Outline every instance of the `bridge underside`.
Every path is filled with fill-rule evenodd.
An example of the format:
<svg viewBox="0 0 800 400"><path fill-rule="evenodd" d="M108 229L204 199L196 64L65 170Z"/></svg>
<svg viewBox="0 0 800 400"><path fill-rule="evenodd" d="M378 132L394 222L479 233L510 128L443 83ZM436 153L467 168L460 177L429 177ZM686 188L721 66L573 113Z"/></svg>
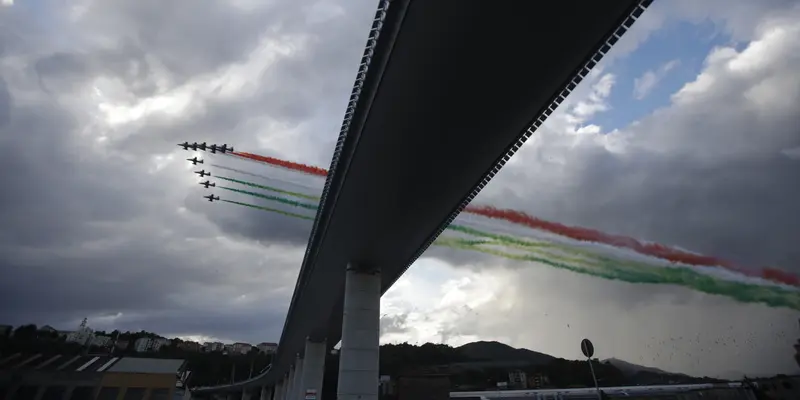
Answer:
<svg viewBox="0 0 800 400"><path fill-rule="evenodd" d="M396 0L391 3L340 162L333 173L337 177L321 210L329 223L318 226L315 251L304 263L298 288L272 370L246 385L272 384L283 376L308 337L325 338L331 347L341 338L342 303L346 264L353 263L381 268L382 291L386 292L450 216L526 130L552 102L638 4L638 0L594 1L577 0L539 1L418 1Z"/></svg>
<svg viewBox="0 0 800 400"><path fill-rule="evenodd" d="M324 240L319 248L305 294L307 307L297 308L298 328L326 337L332 346L341 338L342 297L346 264L351 261L381 268L383 293L404 273L409 263L454 210L556 96L604 40L629 14L638 1L590 2L577 0L542 2L469 2L459 1L411 2L364 124ZM328 314L328 326L316 326Z"/></svg>

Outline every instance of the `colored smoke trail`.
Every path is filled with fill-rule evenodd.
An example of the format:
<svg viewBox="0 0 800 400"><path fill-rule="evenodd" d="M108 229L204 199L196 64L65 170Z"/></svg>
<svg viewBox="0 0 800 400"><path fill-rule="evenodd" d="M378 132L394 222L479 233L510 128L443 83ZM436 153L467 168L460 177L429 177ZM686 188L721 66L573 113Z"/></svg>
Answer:
<svg viewBox="0 0 800 400"><path fill-rule="evenodd" d="M215 178L225 180L231 182L238 183L243 185L274 192L312 200L319 201L319 197L305 194L297 192L288 191L281 189L273 187L235 179L221 176L218 176Z"/></svg>
<svg viewBox="0 0 800 400"><path fill-rule="evenodd" d="M211 163L210 166L215 168L219 168L225 170L237 173L254 177L261 178L266 180L270 180L275 179L264 175L257 174L247 171L230 167L220 165Z"/></svg>
<svg viewBox="0 0 800 400"><path fill-rule="evenodd" d="M281 210L247 203L229 200L221 199L221 201L233 204L235 204L251 208L265 211L272 212L286 216L308 220L314 221L314 218L309 216L288 212Z"/></svg>
<svg viewBox="0 0 800 400"><path fill-rule="evenodd" d="M490 206L468 205L465 212L490 218L503 220L534 229L542 230L573 239L581 241L601 243L617 247L629 249L645 255L651 256L682 264L701 266L719 266L747 276L760 278L792 286L800 286L800 278L790 273L772 268L765 268L760 271L747 270L727 261L712 257L695 254L654 243L643 243L636 239L626 236L609 234L591 229L569 226L559 223L542 220L517 210L501 209Z"/></svg>
<svg viewBox="0 0 800 400"><path fill-rule="evenodd" d="M272 157L249 153L243 152L230 152L225 154L264 163L297 171L312 175L324 177L328 175L325 169L318 167L279 159Z"/></svg>
<svg viewBox="0 0 800 400"><path fill-rule="evenodd" d="M726 260L710 256L696 254L656 243L646 243L631 237L605 233L597 230L566 225L555 222L546 221L532 216L522 211L479 205L470 205L465 208L464 213L482 216L490 219L501 220L533 229L549 232L558 235L581 241L599 243L634 251L641 254L666 260L671 262L706 267L722 267L737 273L791 286L800 287L800 277L787 271L770 267L763 267L759 269L752 269L744 268ZM235 152L236 156L317 176L327 176L327 171L322 168L254 154Z"/></svg>
<svg viewBox="0 0 800 400"><path fill-rule="evenodd" d="M571 251L576 254L592 255L588 252L579 251L563 246L546 243L539 243L504 235L495 234L460 225L451 225L450 230L479 237L483 239L472 239L453 237L441 237L435 241L433 245L459 250L474 251L515 261L533 262L555 268L600 278L636 284L669 284L682 286L709 294L726 296L741 302L765 304L772 307L784 307L800 310L800 292L780 287L755 284L721 279L695 271L687 267L657 267L638 262L622 261L594 255L591 259L562 254L543 253L540 250L550 247ZM226 202L306 220L313 220L312 217L245 203L222 200ZM488 244L498 244L513 248L527 248L531 251L525 254L514 253L500 249L484 247Z"/></svg>
<svg viewBox="0 0 800 400"><path fill-rule="evenodd" d="M317 211L317 206L312 204L304 203L280 197L242 190L223 186L219 186L219 188L256 197L262 198L268 200L282 203L297 207L299 207L313 210Z"/></svg>

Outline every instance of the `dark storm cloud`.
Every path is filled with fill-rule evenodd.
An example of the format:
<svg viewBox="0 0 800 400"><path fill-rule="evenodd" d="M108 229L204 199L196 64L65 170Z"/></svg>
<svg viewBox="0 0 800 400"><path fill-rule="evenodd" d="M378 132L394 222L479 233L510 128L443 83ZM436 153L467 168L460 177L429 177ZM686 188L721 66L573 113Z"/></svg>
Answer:
<svg viewBox="0 0 800 400"><path fill-rule="evenodd" d="M164 7L162 2L102 2L89 3L73 25L57 15L67 9L47 9L69 40L66 46L54 45L56 37L23 20L34 15L13 9L2 17L12 19L2 34L4 72L0 78L0 172L5 189L0 192L0 218L5 228L0 233L0 320L4 323L51 323L65 330L85 316L99 329L141 329L174 334L196 334L253 342L278 339L311 223L230 205L207 204L181 164L161 157L174 151L176 141L195 140L252 145L258 142L255 133L269 136L271 127L259 121L264 118L284 126L297 126L305 120L336 114L329 131L314 131L318 138L334 137L374 8L373 1L348 5L329 19L320 19L319 3L275 3L242 10L219 1L188 12L183 7ZM220 98L213 93L191 102L202 102L203 112L178 116L149 115L131 125L106 126L92 93L96 78L105 78L129 105L198 82L198 76L213 76L234 63L243 63L265 37L275 40L290 37L304 41L294 55L278 56L272 66L247 84L258 87L253 96ZM315 139L307 148L308 154L322 154Z"/></svg>

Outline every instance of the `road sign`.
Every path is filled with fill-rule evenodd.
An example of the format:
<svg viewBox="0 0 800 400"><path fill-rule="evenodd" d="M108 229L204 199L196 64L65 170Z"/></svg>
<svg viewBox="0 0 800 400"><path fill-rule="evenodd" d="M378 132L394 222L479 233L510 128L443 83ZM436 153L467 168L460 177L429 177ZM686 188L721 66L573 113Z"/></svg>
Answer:
<svg viewBox="0 0 800 400"><path fill-rule="evenodd" d="M591 358L594 354L594 348L592 342L588 339L583 339L581 342L581 349L583 353L587 358Z"/></svg>

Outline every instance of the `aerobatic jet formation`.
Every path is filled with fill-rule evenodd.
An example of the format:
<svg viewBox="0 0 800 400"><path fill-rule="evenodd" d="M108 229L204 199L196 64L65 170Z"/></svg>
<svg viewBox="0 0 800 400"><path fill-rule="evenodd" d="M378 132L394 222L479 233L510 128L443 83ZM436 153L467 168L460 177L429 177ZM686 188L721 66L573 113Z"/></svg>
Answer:
<svg viewBox="0 0 800 400"><path fill-rule="evenodd" d="M210 172L206 172L204 169L199 171L194 171L194 173L196 173L202 178L204 176L211 176Z"/></svg>
<svg viewBox="0 0 800 400"><path fill-rule="evenodd" d="M179 143L178 146L183 147L185 151L190 149L195 150L211 151L209 152L214 153L220 152L221 153L234 152L234 148L231 146L230 148L226 143L220 146L215 144L207 145L207 142L199 143L195 142L191 144L186 142L182 143Z"/></svg>
<svg viewBox="0 0 800 400"><path fill-rule="evenodd" d="M201 182L198 184L206 186L205 187L205 188L214 187L216 186L215 183L211 183L210 180L206 180L205 182Z"/></svg>
<svg viewBox="0 0 800 400"><path fill-rule="evenodd" d="M197 165L198 163L202 164L205 162L201 159L199 159L195 156L196 157L186 159L186 160L191 162L194 164L192 165Z"/></svg>
<svg viewBox="0 0 800 400"><path fill-rule="evenodd" d="M219 196L215 196L212 194L206 196L202 196L207 199L208 199L209 202L213 202L215 200L220 200Z"/></svg>

